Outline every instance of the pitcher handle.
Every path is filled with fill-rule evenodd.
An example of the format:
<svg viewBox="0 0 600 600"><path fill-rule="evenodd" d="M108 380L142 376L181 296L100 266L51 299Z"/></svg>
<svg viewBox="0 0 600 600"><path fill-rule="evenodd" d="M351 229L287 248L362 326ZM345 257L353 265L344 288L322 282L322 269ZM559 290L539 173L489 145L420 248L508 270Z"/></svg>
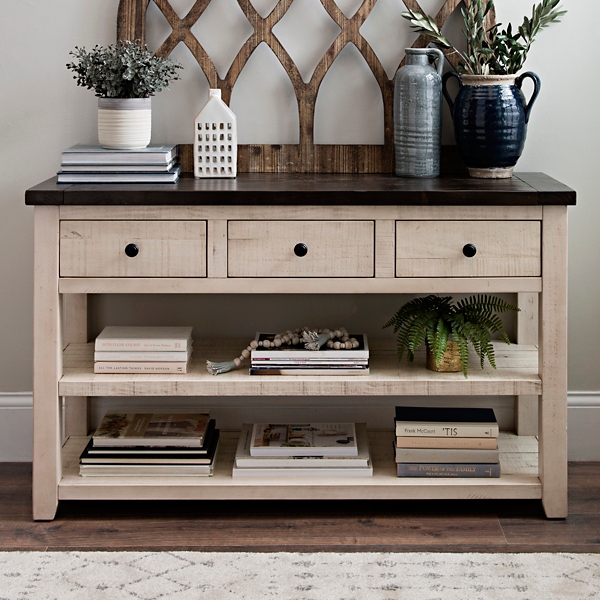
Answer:
<svg viewBox="0 0 600 600"><path fill-rule="evenodd" d="M516 78L515 82L515 86L520 90L524 79L529 77L533 82L534 86L534 90L530 100L524 107L525 111L525 123L528 123L530 115L531 108L532 108L539 94L541 87L541 80L535 73L531 72L526 72Z"/></svg>
<svg viewBox="0 0 600 600"><path fill-rule="evenodd" d="M435 48L427 48L427 55L436 59L437 63L437 67L436 67L438 75L441 77L443 73L444 63L445 57L443 53L439 49Z"/></svg>
<svg viewBox="0 0 600 600"><path fill-rule="evenodd" d="M442 81L442 88L443 94L450 108L451 116L454 112L454 102L450 96L447 87L447 83L450 78L455 77L458 81L460 88L464 86L461 78L459 74L454 71L450 71L443 76Z"/></svg>

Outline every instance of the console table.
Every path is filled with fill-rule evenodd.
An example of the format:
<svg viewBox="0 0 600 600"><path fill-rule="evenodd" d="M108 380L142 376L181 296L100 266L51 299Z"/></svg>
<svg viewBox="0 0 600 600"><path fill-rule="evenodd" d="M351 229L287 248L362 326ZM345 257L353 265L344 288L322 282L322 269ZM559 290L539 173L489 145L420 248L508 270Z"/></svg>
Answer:
<svg viewBox="0 0 600 600"><path fill-rule="evenodd" d="M26 204L35 205L33 515L36 520L52 520L60 499L255 499L267 494L269 499L540 498L548 517L561 519L567 515L567 206L575 204L575 192L546 175L532 173L498 181L470 179L462 176L426 180L402 179L386 175L241 174L235 180L196 180L187 176L170 185L58 185L54 178L26 191ZM97 396L239 396L518 395L517 433L539 434L539 465L520 460L520 447L530 457L531 447L520 446L519 436L510 439L510 455L501 448L502 476L498 479L438 479L396 478L391 445L393 431L370 433L375 476L368 479L231 479L231 468L236 441L236 432L224 434L214 477L193 479L173 477L79 478L77 460L89 433L86 398ZM370 376L256 377L242 369L214 377L205 372L205 359L229 359L241 348L239 340L206 340L197 345L189 372L183 375L93 374L93 346L87 333L87 294L328 293L322 278L334 279L336 294L517 293L519 303L518 344L497 348L498 369L472 367L466 380L461 373L432 373L422 363L409 366L397 361L394 343L373 346ZM137 257L128 257L123 250L132 242L140 248ZM462 253L466 243L476 246L476 255L469 258ZM297 256L293 250L299 242L309 247L305 256Z"/></svg>

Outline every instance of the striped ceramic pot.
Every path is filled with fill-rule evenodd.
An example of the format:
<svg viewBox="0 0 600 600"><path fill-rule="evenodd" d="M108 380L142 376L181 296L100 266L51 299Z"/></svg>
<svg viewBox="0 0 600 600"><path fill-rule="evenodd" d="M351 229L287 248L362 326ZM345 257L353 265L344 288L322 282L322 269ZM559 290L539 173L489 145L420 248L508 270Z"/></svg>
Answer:
<svg viewBox="0 0 600 600"><path fill-rule="evenodd" d="M508 178L512 176L513 170L523 151L531 109L539 93L541 85L540 79L535 73L527 72L519 76L511 75L459 75L454 72L449 72L443 78L443 93L449 105L454 124L454 130L457 145L471 176L481 178ZM533 79L534 91L528 104L521 89L524 78ZM459 83L460 89L455 100L450 97L447 88L448 79L455 77Z"/></svg>
<svg viewBox="0 0 600 600"><path fill-rule="evenodd" d="M99 142L104 148L115 149L136 149L145 148L150 143L151 135L151 98L98 98L98 134Z"/></svg>

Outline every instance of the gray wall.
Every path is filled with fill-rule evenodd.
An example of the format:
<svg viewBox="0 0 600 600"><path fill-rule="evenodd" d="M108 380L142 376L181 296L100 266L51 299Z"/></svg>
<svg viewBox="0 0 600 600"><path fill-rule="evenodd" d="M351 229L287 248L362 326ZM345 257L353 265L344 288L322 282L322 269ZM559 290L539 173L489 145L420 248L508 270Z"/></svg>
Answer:
<svg viewBox="0 0 600 600"><path fill-rule="evenodd" d="M24 206L23 190L53 175L59 167L61 150L77 142L96 142L96 100L93 93L77 87L64 66L74 45L90 46L114 42L117 0L20 0L0 0L0 210L0 282L0 392L31 391L32 239L33 209ZM525 152L518 167L522 171L543 171L577 189L580 204L570 211L570 390L600 391L600 375L593 340L600 337L600 323L595 314L600 281L596 274L600 260L600 239L596 232L599 209L595 203L600 115L597 110L598 81L594 68L595 47L594 10L596 3L591 0L565 1L569 13L562 24L540 34L526 67L542 76L543 89L533 113ZM185 298L172 302L163 297L93 298L95 330L107 322L168 322L175 310L183 309L197 325L199 335L220 331L223 336L252 335L257 326L277 329L293 325L334 321L359 326L375 334L397 305L400 299L332 296L323 304L315 296L301 302L292 297ZM317 120L318 136L321 142L380 142L381 130L372 78L348 50L325 87ZM291 91L268 52L260 52L231 101L240 121L240 141L271 142L295 141ZM153 140L191 142L191 124L208 91L206 80L186 49L178 47L174 56L185 65L184 79L154 99ZM382 55L390 76L401 56L401 49L415 39L399 16L400 0L380 0L366 37ZM499 21L521 22L524 9L530 10L530 4L517 0L498 0ZM220 35L218 29L207 24L198 31L221 53L220 64L225 64L230 38ZM309 69L316 59L310 43L319 41L316 32L302 38L292 29L289 41L304 50L303 67ZM231 30L243 33L231 0L214 0L213 12L231 18ZM154 49L169 32L155 8L150 16L158 28L148 39ZM432 13L442 4L442 0L423 0L420 5ZM192 0L172 1L182 15L193 4ZM340 0L341 7L356 5L356 0ZM446 140L451 137L446 113ZM335 282L324 282L334 292ZM313 24L313 33L323 29ZM453 23L454 35L460 24Z"/></svg>

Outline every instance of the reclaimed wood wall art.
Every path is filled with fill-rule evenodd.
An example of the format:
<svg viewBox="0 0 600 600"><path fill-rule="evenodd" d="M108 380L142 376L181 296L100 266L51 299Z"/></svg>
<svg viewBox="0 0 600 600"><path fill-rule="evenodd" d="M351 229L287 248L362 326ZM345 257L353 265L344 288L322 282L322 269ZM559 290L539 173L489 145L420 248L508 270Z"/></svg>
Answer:
<svg viewBox="0 0 600 600"><path fill-rule="evenodd" d="M223 100L229 105L233 87L251 55L262 42L268 44L289 76L295 91L299 112L299 144L254 144L238 146L238 172L337 173L394 173L393 115L393 81L388 78L380 61L368 42L359 32L378 0L365 0L352 17L346 17L334 0L320 0L322 5L341 31L319 62L310 80L304 82L297 67L272 30L292 5L293 0L280 0L270 14L264 18L257 12L250 0L238 0L238 4L255 31L243 45L224 78L220 78L213 62L191 30L212 0L197 0L185 17L180 18L167 0L120 0L118 12L117 35L118 40L140 40L145 43L146 13L150 2L154 2L173 30L155 54L166 58L181 41L188 47L206 76L211 88L221 88ZM373 73L382 93L384 109L384 145L314 145L314 109L319 88L327 72L344 47L350 43L354 44ZM463 2L459 0L446 0L435 17L440 28ZM193 170L192 145L181 145L181 158L185 172ZM417 0L402 0L407 8L423 12ZM419 35L412 47L426 47L429 41L424 37ZM446 52L447 59L456 67L456 57Z"/></svg>

